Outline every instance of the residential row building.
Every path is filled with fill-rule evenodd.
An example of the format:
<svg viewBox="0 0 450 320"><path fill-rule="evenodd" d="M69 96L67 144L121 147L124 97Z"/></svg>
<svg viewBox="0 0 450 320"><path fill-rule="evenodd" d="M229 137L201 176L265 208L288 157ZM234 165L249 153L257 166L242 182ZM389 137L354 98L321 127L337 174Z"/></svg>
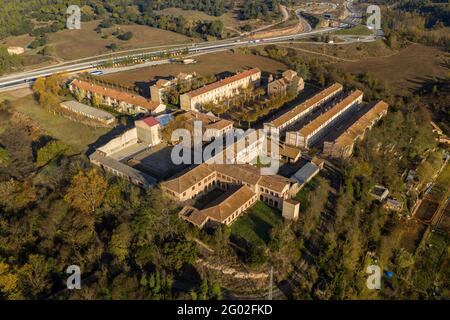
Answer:
<svg viewBox="0 0 450 320"><path fill-rule="evenodd" d="M285 144L295 146L301 148L310 148L327 130L331 126L337 123L341 118L355 106L362 103L363 97L363 92L359 90L355 90L349 94L338 103L303 127L298 131L286 132Z"/></svg>
<svg viewBox="0 0 450 320"><path fill-rule="evenodd" d="M159 102L149 100L139 95L126 92L79 79L74 79L69 85L70 91L74 94L78 94L84 96L88 99L92 99L94 95L101 100L101 103L116 109L121 112L125 112L131 114L139 114L139 113L156 115L162 113L166 110L166 106Z"/></svg>
<svg viewBox="0 0 450 320"><path fill-rule="evenodd" d="M199 210L189 205L180 212L180 217L201 228L209 221L214 221L222 224L229 225L234 221L255 202L259 200L276 209L283 210L283 202L292 197L297 189L296 183L284 177L277 175L261 175L260 169L247 164L210 164L204 163L187 170L166 181L161 183L161 187L167 195L181 202L192 200L215 189L219 189L225 192L222 197L209 205L207 209Z"/></svg>
<svg viewBox="0 0 450 320"><path fill-rule="evenodd" d="M201 105L208 103L217 103L224 99L238 95L241 89L253 86L259 86L261 78L261 70L257 68L254 68L237 74L235 75L210 84L184 94L180 96L180 105L181 109L198 111Z"/></svg>
<svg viewBox="0 0 450 320"><path fill-rule="evenodd" d="M267 94L270 96L275 95L280 96L285 96L289 87L296 81L297 83L296 93L300 92L300 91L304 90L304 82L303 78L298 76L297 72L291 70L287 70L282 73L281 78L274 80L272 76L270 77L269 82L267 86Z"/></svg>
<svg viewBox="0 0 450 320"><path fill-rule="evenodd" d="M346 159L352 156L355 142L364 138L366 131L370 130L379 120L387 114L389 106L385 101L378 101L367 109L349 128L333 141L325 141L324 143L323 154L330 157L340 159Z"/></svg>
<svg viewBox="0 0 450 320"><path fill-rule="evenodd" d="M330 86L312 97L296 106L292 109L281 115L275 119L270 122L264 124L264 127L267 132L274 131L279 134L285 130L292 126L308 114L314 111L316 108L329 101L343 90L343 86L339 83L335 83Z"/></svg>

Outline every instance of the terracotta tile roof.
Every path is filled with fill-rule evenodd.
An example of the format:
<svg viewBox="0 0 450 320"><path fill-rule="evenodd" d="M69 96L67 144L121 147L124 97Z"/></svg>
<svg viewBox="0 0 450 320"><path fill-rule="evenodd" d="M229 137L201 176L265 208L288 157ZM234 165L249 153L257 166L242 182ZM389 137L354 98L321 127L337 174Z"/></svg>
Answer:
<svg viewBox="0 0 450 320"><path fill-rule="evenodd" d="M171 84L171 81L166 79L159 79L155 84L156 87L161 88Z"/></svg>
<svg viewBox="0 0 450 320"><path fill-rule="evenodd" d="M278 143L279 149L279 155L292 159L296 159L301 156L301 150L298 148L284 144ZM268 156L272 155L272 143L270 138L267 139L267 144L266 144Z"/></svg>
<svg viewBox="0 0 450 320"><path fill-rule="evenodd" d="M339 102L326 112L322 114L316 118L308 124L299 130L299 134L306 138L308 136L317 129L327 121L343 110L348 107L348 105L363 95L363 92L359 90L355 90Z"/></svg>
<svg viewBox="0 0 450 320"><path fill-rule="evenodd" d="M234 188L225 193L218 198L206 208L201 210L191 206L186 206L180 211L179 216L189 222L201 228L211 219L218 222L223 223L234 213L245 204L257 195L247 186L239 186L241 187Z"/></svg>
<svg viewBox="0 0 450 320"><path fill-rule="evenodd" d="M209 218L206 214L194 207L190 206L186 206L179 212L179 216L185 220L191 223L200 228L202 228L209 219Z"/></svg>
<svg viewBox="0 0 450 320"><path fill-rule="evenodd" d="M323 168L324 164L325 164L325 160L322 159L317 156L313 156L311 160L311 164L312 163L319 167Z"/></svg>
<svg viewBox="0 0 450 320"><path fill-rule="evenodd" d="M282 74L283 78L284 78L289 81L291 81L298 75L297 72L294 71L289 69L289 70L284 71Z"/></svg>
<svg viewBox="0 0 450 320"><path fill-rule="evenodd" d="M224 119L220 119L220 120L211 124L207 125L206 129L213 129L222 130L230 126L233 126L233 122Z"/></svg>
<svg viewBox="0 0 450 320"><path fill-rule="evenodd" d="M243 185L236 189L226 193L220 197L209 207L200 211L200 213L210 218L219 222L224 223L229 217L246 203L250 201L256 194L247 186Z"/></svg>
<svg viewBox="0 0 450 320"><path fill-rule="evenodd" d="M284 156L291 159L296 159L301 156L301 150L295 147L286 145L282 145L280 149L280 152L281 156Z"/></svg>
<svg viewBox="0 0 450 320"><path fill-rule="evenodd" d="M286 186L290 186L291 182L290 180L284 177L277 175L264 175L259 179L258 184L258 185L276 192L280 193L284 190Z"/></svg>
<svg viewBox="0 0 450 320"><path fill-rule="evenodd" d="M202 121L203 129L206 130L210 128L213 129L217 129L219 130L224 129L228 127L233 124L233 122L228 120L222 119L218 117L211 115L199 112L193 111L187 111L179 114L185 117L187 121Z"/></svg>
<svg viewBox="0 0 450 320"><path fill-rule="evenodd" d="M270 122L274 127L280 127L293 118L297 116L307 110L321 101L327 99L343 90L343 86L338 83L334 83L334 84L325 89L292 109L283 114L279 117Z"/></svg>
<svg viewBox="0 0 450 320"><path fill-rule="evenodd" d="M161 105L157 102L149 100L139 95L136 95L106 87L80 80L76 79L72 81L71 85L93 93L96 94L109 97L116 100L125 102L133 105L142 107L151 111L155 110Z"/></svg>
<svg viewBox="0 0 450 320"><path fill-rule="evenodd" d="M286 185L290 185L290 180L281 176L277 175L266 175L262 176L260 173L260 169L255 167L248 164L215 164L214 167L217 172L224 174L237 180L250 185L259 185L277 192L282 192Z"/></svg>
<svg viewBox="0 0 450 320"><path fill-rule="evenodd" d="M342 134L334 141L337 146L343 147L352 145L357 138L362 137L366 129L367 128L373 126L374 122L387 113L388 107L389 107L387 103L383 101L380 101L375 104L363 115L356 121Z"/></svg>
<svg viewBox="0 0 450 320"><path fill-rule="evenodd" d="M174 191L179 194L181 194L189 189L200 181L212 174L214 172L212 168L204 163L192 168L188 168L188 169L173 177L168 180L161 183L161 186L170 190Z"/></svg>
<svg viewBox="0 0 450 320"><path fill-rule="evenodd" d="M290 180L278 175L261 176L260 169L248 164L213 164L209 165L204 163L192 168L188 169L166 181L161 183L162 187L180 194L188 190L205 178L215 173L224 175L236 180L240 183L252 186L260 185L273 191L278 192L282 192L287 185L290 185Z"/></svg>
<svg viewBox="0 0 450 320"><path fill-rule="evenodd" d="M216 172L223 174L242 182L252 185L256 185L259 181L260 175L259 169L248 164L214 164L210 166L213 167Z"/></svg>
<svg viewBox="0 0 450 320"><path fill-rule="evenodd" d="M201 95L210 91L224 86L230 84L234 82L256 74L261 72L262 71L257 68L253 68L224 79L210 84L189 92L185 93L191 98Z"/></svg>

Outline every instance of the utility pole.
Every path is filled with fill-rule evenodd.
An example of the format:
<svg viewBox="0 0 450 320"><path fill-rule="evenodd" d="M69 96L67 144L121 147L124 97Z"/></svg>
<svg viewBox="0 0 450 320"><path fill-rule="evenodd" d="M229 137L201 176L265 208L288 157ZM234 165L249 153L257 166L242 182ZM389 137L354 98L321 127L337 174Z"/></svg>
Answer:
<svg viewBox="0 0 450 320"><path fill-rule="evenodd" d="M269 283L269 287L268 300L273 300L273 289L272 291L273 285L273 266L271 266L270 272Z"/></svg>

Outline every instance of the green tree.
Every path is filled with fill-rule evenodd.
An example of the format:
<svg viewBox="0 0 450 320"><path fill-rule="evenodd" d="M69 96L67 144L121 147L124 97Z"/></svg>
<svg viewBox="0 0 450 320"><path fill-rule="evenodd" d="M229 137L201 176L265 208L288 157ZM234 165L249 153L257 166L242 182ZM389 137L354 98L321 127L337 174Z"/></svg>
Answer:
<svg viewBox="0 0 450 320"><path fill-rule="evenodd" d="M211 294L213 299L218 300L222 300L222 294L220 285L218 283L214 283L211 290Z"/></svg>
<svg viewBox="0 0 450 320"><path fill-rule="evenodd" d="M12 269L9 265L2 261L0 261L0 299L4 298L10 300L18 300L23 298L19 286L19 280L18 275L14 273Z"/></svg>
<svg viewBox="0 0 450 320"><path fill-rule="evenodd" d="M9 155L6 149L4 148L0 145L0 166L6 166L9 160Z"/></svg>
<svg viewBox="0 0 450 320"><path fill-rule="evenodd" d="M97 94L93 94L91 97L91 103L93 107L99 108L101 104L101 100L99 96Z"/></svg>
<svg viewBox="0 0 450 320"><path fill-rule="evenodd" d="M182 268L185 263L192 263L195 261L197 254L197 248L193 242L184 240L182 241L171 241L165 243L162 249L163 266L170 270L178 271Z"/></svg>
<svg viewBox="0 0 450 320"><path fill-rule="evenodd" d="M68 150L68 146L62 142L58 140L53 140L43 146L43 147L39 148L37 152L36 163L38 166L42 166L46 164L50 161L61 155L65 154Z"/></svg>
<svg viewBox="0 0 450 320"><path fill-rule="evenodd" d="M73 178L64 198L69 203L75 208L85 213L94 213L97 208L99 207L103 200L107 187L107 183L104 179L98 172L96 169L92 168L86 172L81 171L76 175Z"/></svg>
<svg viewBox="0 0 450 320"><path fill-rule="evenodd" d="M208 298L209 291L209 287L207 278L203 278L200 287L200 294L199 296L200 300L207 300Z"/></svg>
<svg viewBox="0 0 450 320"><path fill-rule="evenodd" d="M114 231L111 238L109 245L109 252L115 256L119 263L124 262L129 253L129 246L132 236L129 228L127 224L123 223L118 226Z"/></svg>
<svg viewBox="0 0 450 320"><path fill-rule="evenodd" d="M133 33L131 32L127 32L125 33L124 33L118 36L119 39L125 41L131 40L133 37Z"/></svg>
<svg viewBox="0 0 450 320"><path fill-rule="evenodd" d="M28 257L28 262L21 267L18 271L20 281L20 285L24 292L27 292L30 297L39 297L49 289L51 284L49 280L49 276L50 276L48 264L44 256L40 255L33 254Z"/></svg>

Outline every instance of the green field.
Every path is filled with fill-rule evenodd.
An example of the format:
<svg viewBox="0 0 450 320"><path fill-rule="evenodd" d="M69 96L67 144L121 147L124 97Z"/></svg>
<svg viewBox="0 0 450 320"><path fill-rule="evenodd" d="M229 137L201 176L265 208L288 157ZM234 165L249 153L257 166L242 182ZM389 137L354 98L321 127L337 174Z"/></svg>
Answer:
<svg viewBox="0 0 450 320"><path fill-rule="evenodd" d="M273 227L282 223L282 218L280 213L259 201L239 218L232 226L231 230L232 236L245 239L248 242L259 245L266 245L270 239L270 232Z"/></svg>
<svg viewBox="0 0 450 320"><path fill-rule="evenodd" d="M445 262L443 265L441 260L446 259L449 243L449 239L447 236L439 234L431 234L427 241L427 246L423 248L416 257L416 262L413 270L412 283L414 287L422 292L426 291L430 292L434 286L436 280L440 278L441 282L446 277L445 274L448 274L448 269L445 269Z"/></svg>
<svg viewBox="0 0 450 320"><path fill-rule="evenodd" d="M88 145L94 142L101 136L107 133L111 129L107 128L94 128L72 121L61 116L52 114L38 105L31 95L13 101L13 107L18 111L28 116L52 137L62 141L72 148L73 153L81 153L87 151Z"/></svg>
<svg viewBox="0 0 450 320"><path fill-rule="evenodd" d="M450 188L450 165L447 163L446 167L444 168L439 176L436 181L438 183L444 186L446 187L444 188Z"/></svg>
<svg viewBox="0 0 450 320"><path fill-rule="evenodd" d="M336 31L335 34L338 35L351 35L368 36L373 35L373 32L365 26L360 25L348 29L340 30Z"/></svg>

